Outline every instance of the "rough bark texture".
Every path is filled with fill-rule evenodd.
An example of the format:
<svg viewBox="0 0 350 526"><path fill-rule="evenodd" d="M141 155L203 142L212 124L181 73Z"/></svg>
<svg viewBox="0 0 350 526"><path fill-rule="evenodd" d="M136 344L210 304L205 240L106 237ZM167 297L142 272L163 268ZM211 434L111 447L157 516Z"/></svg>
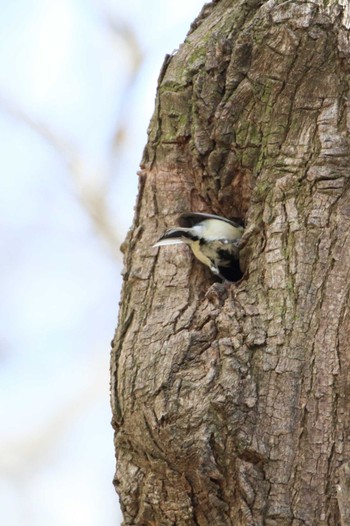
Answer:
<svg viewBox="0 0 350 526"><path fill-rule="evenodd" d="M341 518L337 492L343 481L338 468L350 460L350 343L349 276L350 246L349 39L347 1L219 0L205 7L178 52L166 59L160 78L155 108L143 161L134 224L126 243L124 283L119 322L112 353L112 401L117 461L116 486L121 499L125 525L280 526L349 524ZM189 210L212 212L229 217L244 216L249 227L255 226L244 255L249 267L243 282L227 286L214 283L215 279L192 257L187 247L150 248L166 227L172 226L178 213Z"/></svg>

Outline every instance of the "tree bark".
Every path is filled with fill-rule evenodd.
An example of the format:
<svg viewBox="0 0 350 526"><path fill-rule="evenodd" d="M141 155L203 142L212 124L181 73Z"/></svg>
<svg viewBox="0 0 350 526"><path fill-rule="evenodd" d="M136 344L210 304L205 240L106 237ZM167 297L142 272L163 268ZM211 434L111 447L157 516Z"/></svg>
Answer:
<svg viewBox="0 0 350 526"><path fill-rule="evenodd" d="M117 461L116 485L124 514L124 525L297 526L348 525L343 516L337 497L341 483L339 468L350 461L350 351L349 266L350 258L349 35L350 17L347 1L218 0L204 7L179 51L166 58L159 81L156 105L144 154L134 223L125 244L124 281L118 327L112 349L112 403ZM244 218L251 234L242 255L248 270L239 284L222 285L193 257L187 247L151 248L166 227L174 226L178 213L190 210Z"/></svg>

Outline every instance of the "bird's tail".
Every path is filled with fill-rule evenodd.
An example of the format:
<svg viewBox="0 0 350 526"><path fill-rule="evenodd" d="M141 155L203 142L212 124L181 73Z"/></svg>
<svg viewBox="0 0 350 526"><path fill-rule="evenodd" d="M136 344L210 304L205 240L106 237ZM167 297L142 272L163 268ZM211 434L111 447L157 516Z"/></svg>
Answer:
<svg viewBox="0 0 350 526"><path fill-rule="evenodd" d="M189 243L195 239L195 237L190 231L190 229L178 227L179 228L174 228L169 230L165 232L153 246L154 247L164 246L169 245L173 245L185 243Z"/></svg>

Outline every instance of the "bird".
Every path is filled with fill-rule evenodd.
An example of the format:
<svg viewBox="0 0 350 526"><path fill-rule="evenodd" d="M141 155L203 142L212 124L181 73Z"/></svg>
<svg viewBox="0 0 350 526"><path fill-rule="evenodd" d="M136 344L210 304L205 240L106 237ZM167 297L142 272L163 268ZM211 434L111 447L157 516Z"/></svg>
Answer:
<svg viewBox="0 0 350 526"><path fill-rule="evenodd" d="M213 274L225 281L235 282L240 280L243 274L240 267L239 260L239 255L241 239L244 232L244 228L240 220L231 220L217 215L195 212L184 212L178 218L178 226L168 229L158 240L153 246L158 247L167 245L186 244L190 246L195 257L209 268Z"/></svg>

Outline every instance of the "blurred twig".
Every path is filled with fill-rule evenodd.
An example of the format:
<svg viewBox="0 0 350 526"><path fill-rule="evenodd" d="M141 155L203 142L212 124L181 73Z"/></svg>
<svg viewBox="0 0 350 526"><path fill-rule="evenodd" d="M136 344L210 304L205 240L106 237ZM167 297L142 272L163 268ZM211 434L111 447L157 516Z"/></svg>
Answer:
<svg viewBox="0 0 350 526"><path fill-rule="evenodd" d="M33 130L52 147L64 163L73 181L78 200L87 214L99 236L103 239L114 259L120 262L121 258L119 248L121 240L114 225L115 221L109 212L108 201L109 185L105 182L111 179L104 172L102 167L95 169L88 167L87 163L74 147L65 139L61 137L58 132L52 130L49 125L33 117L26 111L19 107L19 105L0 94L0 106L15 118L27 125Z"/></svg>
<svg viewBox="0 0 350 526"><path fill-rule="evenodd" d="M3 441L0 445L0 471L2 478L6 475L18 481L37 470L46 460L55 445L76 421L96 400L101 399L105 396L105 386L108 381L106 368L101 363L99 353L96 353L90 367L87 372L87 382L80 390L75 392L62 403L60 407L51 412L42 424L30 429L17 440L13 438Z"/></svg>
<svg viewBox="0 0 350 526"><path fill-rule="evenodd" d="M144 62L145 56L135 30L129 22L121 19L119 14L114 13L111 8L107 3L100 0L92 0L100 16L101 21L119 48L121 39L128 50L129 58L129 71L123 93L119 100L118 108L116 114L116 124L110 141L112 154L111 158L114 160L126 140L128 128L128 115L130 106L129 101L133 86Z"/></svg>
<svg viewBox="0 0 350 526"><path fill-rule="evenodd" d="M144 59L143 53L135 32L129 24L118 19L106 5L96 3L102 22L115 40L122 39L129 52L129 73L126 79L125 88L119 102L115 120L116 124L111 137L111 149L108 169L101 166L92 168L74 146L49 125L32 116L29 112L21 108L18 103L12 101L0 94L0 105L11 115L31 128L53 148L65 164L74 183L74 187L77 197L99 236L103 239L113 258L120 262L121 258L119 247L122 241L115 227L116 219L110 215L108 200L111 189L110 187L116 171L115 161L123 146L127 136L129 99L132 87L139 72Z"/></svg>

